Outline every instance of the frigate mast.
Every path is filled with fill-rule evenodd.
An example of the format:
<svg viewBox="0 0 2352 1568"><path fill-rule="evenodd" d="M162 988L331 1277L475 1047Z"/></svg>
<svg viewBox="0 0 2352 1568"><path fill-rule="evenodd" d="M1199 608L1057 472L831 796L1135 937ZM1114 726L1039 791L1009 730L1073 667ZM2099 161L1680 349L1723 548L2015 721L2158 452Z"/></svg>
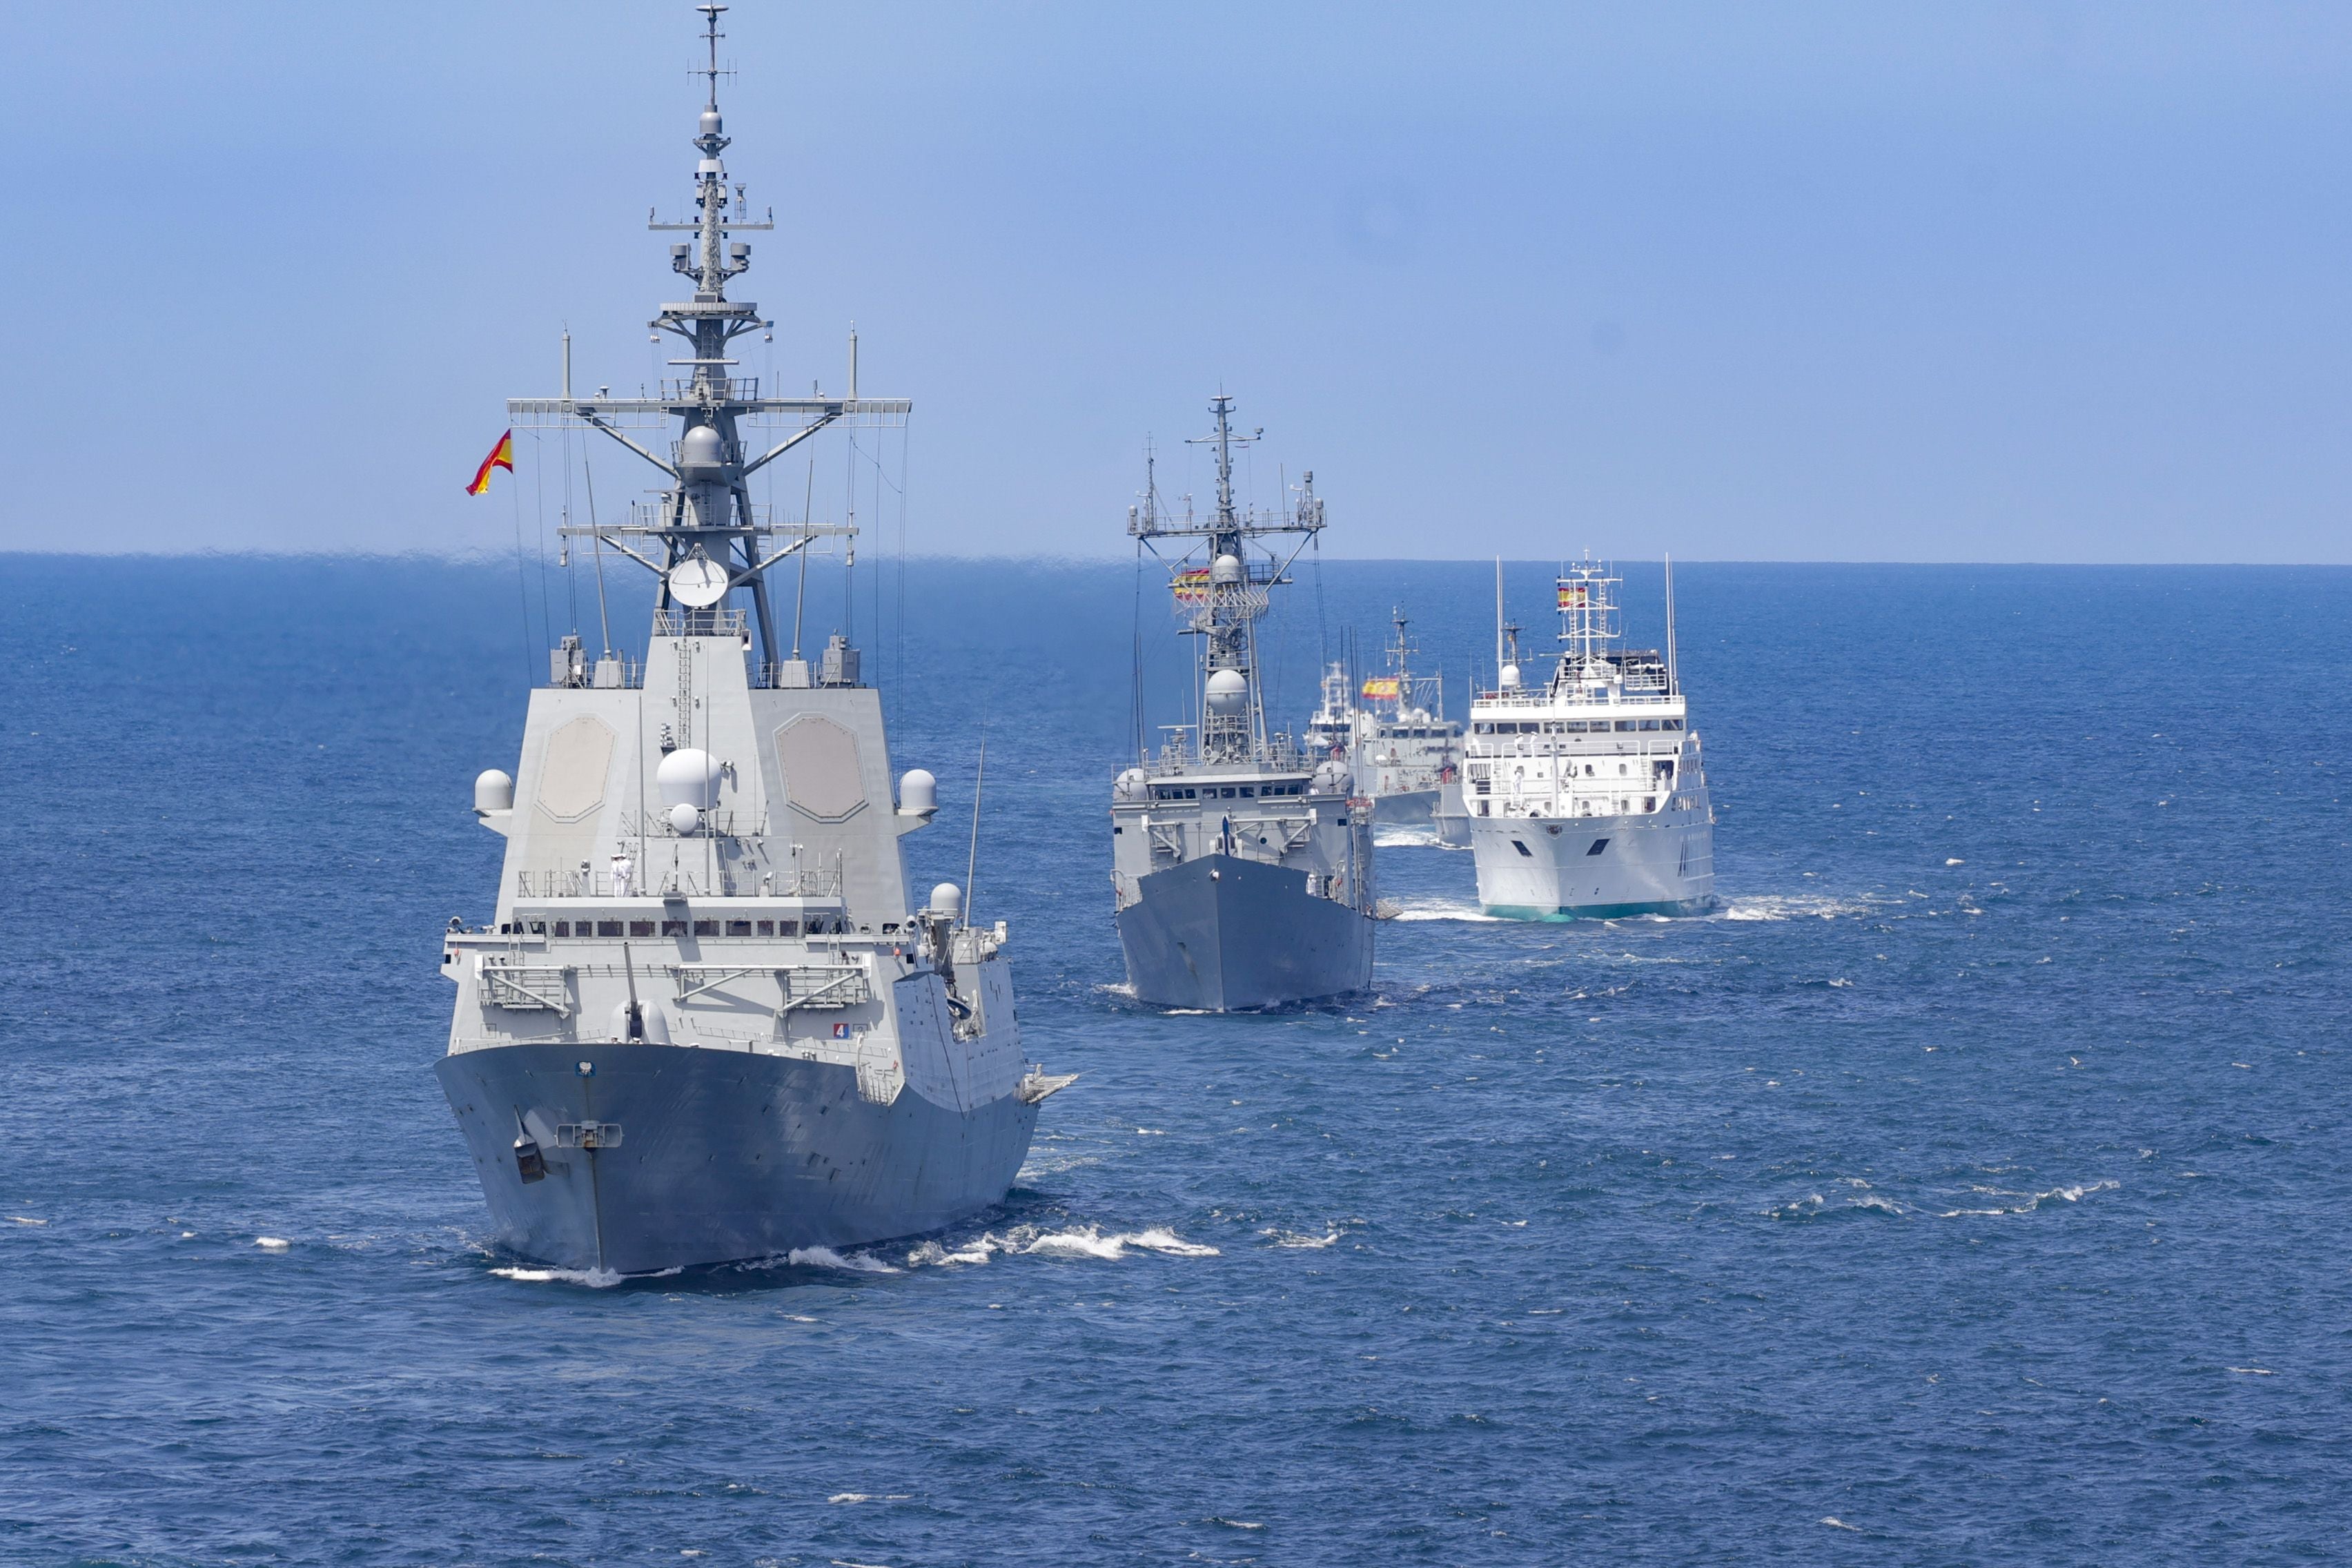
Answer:
<svg viewBox="0 0 2352 1568"><path fill-rule="evenodd" d="M696 236L670 246L673 270L694 282L692 300L662 304L648 325L656 342L666 332L684 342L688 354L667 363L685 374L663 380L651 396L575 398L568 384L557 399L509 399L508 409L518 427L584 426L601 431L667 476L673 484L652 503L633 508L628 521L564 526L563 535L593 538L644 565L656 575L656 627L671 635L714 632L740 622L725 607L737 591L750 597L761 637L760 685L776 684L790 655L768 594L768 572L822 538L854 535L855 528L812 523L777 529L751 499L748 481L753 474L835 423L902 425L912 405L904 399L858 399L854 383L844 396L763 397L757 378L738 376L729 345L757 330L772 337L774 324L751 302L727 299L725 285L750 267L751 246L732 234L774 228L772 209L756 222L746 216L745 185L729 180L720 154L730 145L717 98L719 21L727 5L705 3L707 63L695 70L707 80L706 104L691 143L699 154L695 175L695 218L667 223L649 212L648 229ZM681 423L667 458L627 432L657 430L671 417ZM748 456L745 429L782 426L790 432L762 453Z"/></svg>
<svg viewBox="0 0 2352 1568"><path fill-rule="evenodd" d="M1207 638L1202 662L1203 690L1200 752L1205 763L1243 763L1266 754L1267 738L1255 659L1255 625L1268 610L1270 587L1288 584L1287 568L1324 526L1323 502L1314 495L1312 471L1303 473L1296 504L1283 511L1264 512L1237 506L1233 487L1233 448L1254 444L1265 432L1235 435L1231 419L1234 399L1221 391L1210 404L1217 425L1213 435L1189 439L1187 444L1213 447L1217 471L1216 509L1212 518L1175 520L1159 509L1155 491L1129 513L1129 531L1142 543L1163 537L1201 539L1206 545L1209 565L1178 574L1178 597L1194 606L1186 633ZM1245 549L1250 540L1282 534L1301 536L1288 556L1277 563L1270 551L1262 562L1251 562ZM1214 700L1223 691L1245 691L1248 700L1235 704Z"/></svg>

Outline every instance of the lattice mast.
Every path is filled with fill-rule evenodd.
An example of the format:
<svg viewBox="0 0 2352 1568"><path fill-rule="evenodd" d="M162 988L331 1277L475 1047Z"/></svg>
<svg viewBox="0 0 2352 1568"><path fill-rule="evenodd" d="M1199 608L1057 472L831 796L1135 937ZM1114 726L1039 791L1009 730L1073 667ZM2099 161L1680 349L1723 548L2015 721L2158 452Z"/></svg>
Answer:
<svg viewBox="0 0 2352 1568"><path fill-rule="evenodd" d="M656 627L715 631L727 599L744 593L756 613L764 658L771 665L785 657L782 631L771 607L768 570L824 537L854 535L852 527L801 525L781 530L763 521L747 489L750 476L836 421L901 424L912 406L905 400L845 397L762 398L757 379L736 376L730 345L755 330L772 336L774 321L761 318L756 304L726 298L726 283L749 269L751 247L732 234L774 228L772 210L758 221L734 215L747 210L744 184L729 181L721 155L729 144L717 99L719 21L727 5L705 3L707 62L695 72L706 78L706 100L692 142L698 153L693 219L666 223L649 212L648 229L694 235L671 246L672 269L695 284L692 300L660 305L648 329L680 339L689 352L667 363L686 374L662 381L657 396L574 398L568 384L558 399L509 399L509 412L519 426L579 426L601 431L669 477L671 486L628 521L566 526L565 535L594 538L657 574ZM725 593L680 612L672 593L671 573L698 555L725 573ZM659 429L672 418L680 423L667 459L625 432ZM767 451L747 460L746 427L793 427Z"/></svg>
<svg viewBox="0 0 2352 1568"><path fill-rule="evenodd" d="M1268 611L1270 587L1288 584L1287 568L1324 526L1323 502L1314 495L1312 471L1303 473L1296 502L1286 510L1266 513L1237 505L1233 486L1233 450L1261 439L1263 427L1237 436L1231 422L1234 398L1220 392L1209 405L1217 424L1213 433L1187 442L1213 448L1217 476L1216 508L1211 518L1197 519L1189 508L1181 521L1160 510L1155 487L1148 487L1142 504L1129 510L1129 531L1144 546L1156 538L1198 539L1209 560L1195 566L1192 551L1171 569L1179 612L1188 612L1185 633L1204 638L1199 667L1202 757L1211 763L1241 763L1265 755L1267 740L1255 635L1256 622ZM1250 541L1282 535L1298 537L1288 555L1278 558L1270 548L1255 562L1249 555ZM1232 700L1233 678L1238 678L1240 701Z"/></svg>

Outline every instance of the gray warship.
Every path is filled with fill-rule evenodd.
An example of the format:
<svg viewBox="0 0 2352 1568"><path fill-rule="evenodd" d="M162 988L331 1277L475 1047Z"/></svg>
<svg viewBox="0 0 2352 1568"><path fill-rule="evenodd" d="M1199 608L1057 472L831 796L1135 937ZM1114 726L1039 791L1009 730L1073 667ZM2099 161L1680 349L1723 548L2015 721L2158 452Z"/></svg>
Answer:
<svg viewBox="0 0 2352 1568"><path fill-rule="evenodd" d="M448 1049L436 1070L465 1136L502 1245L523 1257L567 1268L637 1274L886 1240L940 1227L1000 1201L1027 1154L1042 1100L1067 1081L1024 1063L1002 924L972 924L952 883L913 908L898 840L936 812L936 780L919 768L903 776L894 805L879 694L862 681L859 651L837 632L813 660L778 622L768 583L775 567L853 528L772 527L750 499L747 478L830 426L904 422L909 403L845 396L773 397L732 373L731 340L772 326L725 286L750 265L742 194L723 170L716 47L720 5L706 5L710 89L697 131L696 215L671 254L693 297L661 306L652 327L687 345L658 396L511 400L517 426L569 426L611 437L667 476L667 487L624 521L564 530L656 575L656 610L642 660L608 647L592 660L575 633L551 653L549 684L532 690L517 774L489 770L476 780L475 814L507 843L494 914L485 925L454 921L442 939L442 973L457 987ZM662 451L650 434L676 420L679 436Z"/></svg>
<svg viewBox="0 0 2352 1568"><path fill-rule="evenodd" d="M1255 626L1291 564L1325 525L1311 471L1303 476L1295 504L1274 513L1236 508L1232 484L1233 447L1256 439L1233 433L1230 396L1212 400L1217 483L1216 511L1205 519L1167 513L1152 483L1129 515L1129 532L1157 559L1160 542L1182 542L1188 552L1171 566L1172 595L1186 634L1198 637L1196 724L1170 726L1156 753L1139 742L1138 761L1117 776L1112 795L1114 906L1130 987L1138 1000L1158 1006L1213 1011L1260 1009L1346 994L1370 984L1376 918L1370 802L1354 799L1354 777L1346 759L1318 755L1265 727ZM1286 559L1252 542L1283 535L1295 539Z"/></svg>
<svg viewBox="0 0 2352 1568"><path fill-rule="evenodd" d="M1401 607L1391 614L1395 640L1387 647L1389 672L1366 679L1352 697L1347 664L1328 665L1322 681L1320 704L1305 729L1308 743L1318 754L1345 757L1372 805L1375 826L1429 830L1442 845L1466 848L1470 839L1461 785L1463 725L1444 717L1444 676L1415 676L1410 666L1416 649L1407 637L1408 618Z"/></svg>

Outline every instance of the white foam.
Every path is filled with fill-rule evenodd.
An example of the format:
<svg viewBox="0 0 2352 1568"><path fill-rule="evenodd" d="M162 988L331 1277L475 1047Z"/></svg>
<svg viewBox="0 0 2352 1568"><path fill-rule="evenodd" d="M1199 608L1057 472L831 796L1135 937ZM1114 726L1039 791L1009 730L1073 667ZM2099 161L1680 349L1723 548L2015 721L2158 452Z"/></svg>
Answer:
<svg viewBox="0 0 2352 1568"><path fill-rule="evenodd" d="M825 1268L852 1272L887 1274L898 1272L896 1268L867 1254L855 1252L845 1256L829 1247L820 1246L804 1248L793 1248L786 1255L784 1261L788 1266Z"/></svg>
<svg viewBox="0 0 2352 1568"><path fill-rule="evenodd" d="M579 1285L593 1289L608 1289L621 1284L625 1276L614 1269L572 1270L551 1268L499 1268L489 1270L493 1275L518 1281L535 1283L556 1282Z"/></svg>
<svg viewBox="0 0 2352 1568"><path fill-rule="evenodd" d="M951 1249L935 1241L926 1241L909 1251L905 1259L908 1267L919 1267L985 1264L999 1245L992 1237L984 1236L977 1241Z"/></svg>
<svg viewBox="0 0 2352 1568"><path fill-rule="evenodd" d="M43 1219L20 1215L7 1215L12 1223L31 1226L46 1226L48 1222Z"/></svg>
<svg viewBox="0 0 2352 1568"><path fill-rule="evenodd" d="M278 1251L289 1250L291 1242L284 1238L264 1236L256 1237L255 1246L265 1250Z"/></svg>
<svg viewBox="0 0 2352 1568"><path fill-rule="evenodd" d="M1504 917L1488 914L1475 903L1458 900L1417 900L1400 904L1397 920L1402 921L1435 921L1500 923Z"/></svg>
<svg viewBox="0 0 2352 1568"><path fill-rule="evenodd" d="M1340 1233L1333 1228L1321 1237L1269 1228L1259 1233L1273 1239L1273 1244L1278 1247L1300 1249L1322 1249L1335 1245L1340 1238Z"/></svg>
<svg viewBox="0 0 2352 1568"><path fill-rule="evenodd" d="M1945 861L1946 867L1953 867L1964 865L1965 861L1959 858L1948 858Z"/></svg>
<svg viewBox="0 0 2352 1568"><path fill-rule="evenodd" d="M1827 920L1866 914L1872 906L1868 899L1817 894L1766 895L1729 900L1713 918L1731 921L1778 921L1806 918Z"/></svg>
<svg viewBox="0 0 2352 1568"><path fill-rule="evenodd" d="M1216 1247L1184 1241L1165 1226L1153 1226L1139 1232L1104 1236L1098 1226L1087 1226L1022 1238L1017 1231L1006 1245L1008 1250L1028 1255L1118 1260L1131 1247L1178 1257L1213 1257L1222 1255Z"/></svg>
<svg viewBox="0 0 2352 1568"><path fill-rule="evenodd" d="M2019 1193L1987 1187L1970 1187L1971 1191L1990 1196L2012 1198L2020 1201L1985 1208L1958 1208L1942 1213L1938 1217L1995 1216L2035 1212L2043 1203L2055 1199L2071 1204L2078 1202L2090 1194L2119 1188L2120 1183L2113 1179L2087 1184L2060 1186L2040 1193Z"/></svg>
<svg viewBox="0 0 2352 1568"><path fill-rule="evenodd" d="M1260 1531L1265 1527L1262 1522L1238 1521L1219 1516L1211 1516L1208 1522L1244 1531Z"/></svg>
<svg viewBox="0 0 2352 1568"><path fill-rule="evenodd" d="M2231 1366L2224 1369L2231 1373L2239 1374L2270 1376L2277 1374L2271 1369L2250 1366L2245 1367Z"/></svg>
<svg viewBox="0 0 2352 1568"><path fill-rule="evenodd" d="M1861 1532L1859 1527L1849 1524L1832 1516L1825 1516L1819 1521L1823 1525L1851 1531Z"/></svg>

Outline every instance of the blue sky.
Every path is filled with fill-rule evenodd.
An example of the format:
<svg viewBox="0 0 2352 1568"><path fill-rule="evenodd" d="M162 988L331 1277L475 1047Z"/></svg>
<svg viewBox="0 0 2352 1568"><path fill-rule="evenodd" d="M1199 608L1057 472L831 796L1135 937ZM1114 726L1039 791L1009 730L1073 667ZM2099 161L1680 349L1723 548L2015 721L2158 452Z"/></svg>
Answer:
<svg viewBox="0 0 2352 1568"><path fill-rule="evenodd" d="M1221 384L1268 433L1248 476L1260 500L1305 466L1330 503L1330 553L1368 557L1662 553L1701 559L2349 562L2352 10L2339 5L812 5L745 4L728 16L730 168L780 220L739 288L780 322L751 368L788 384L838 384L848 324L861 332L863 391L909 395L908 544L922 552L1118 555L1147 434L1162 446L1164 489L1206 488L1181 446ZM511 548L514 502L459 492L515 395L551 392L567 321L580 384L632 386L648 375L645 321L671 281L645 212L687 200L697 17L682 4L9 8L0 64L0 286L9 341L1 548L437 551ZM525 444L524 507L561 489L547 450ZM617 462L596 470L606 494L643 482Z"/></svg>

